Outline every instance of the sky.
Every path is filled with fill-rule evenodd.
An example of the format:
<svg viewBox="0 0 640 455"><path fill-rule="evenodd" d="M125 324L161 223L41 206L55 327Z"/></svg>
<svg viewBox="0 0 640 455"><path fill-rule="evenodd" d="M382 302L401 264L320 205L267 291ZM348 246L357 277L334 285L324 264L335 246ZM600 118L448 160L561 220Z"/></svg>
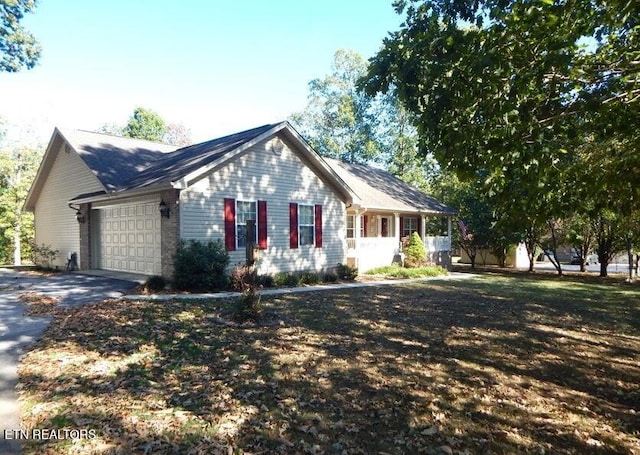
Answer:
<svg viewBox="0 0 640 455"><path fill-rule="evenodd" d="M383 38L399 27L403 18L395 13L391 0L111 0L40 0L34 14L26 15L22 24L37 37L44 51L35 69L12 73L0 73L0 114L10 139L28 142L47 142L55 127L94 130L105 124L125 124L137 106L153 109L168 123L181 123L191 130L193 142L199 142L268 123L278 122L306 108L309 81L330 74L334 53L339 49L352 49L369 59L381 47Z"/></svg>

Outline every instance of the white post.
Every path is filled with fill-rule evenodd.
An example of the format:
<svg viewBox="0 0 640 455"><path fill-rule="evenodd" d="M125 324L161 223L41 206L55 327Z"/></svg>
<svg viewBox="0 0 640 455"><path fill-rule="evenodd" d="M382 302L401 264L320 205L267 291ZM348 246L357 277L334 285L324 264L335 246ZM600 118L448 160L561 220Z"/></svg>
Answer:
<svg viewBox="0 0 640 455"><path fill-rule="evenodd" d="M400 217L399 213L395 212L394 213L394 235L398 242L399 242L401 237L400 232L401 227L400 224Z"/></svg>
<svg viewBox="0 0 640 455"><path fill-rule="evenodd" d="M358 250L358 246L360 237L361 227L361 216L357 210L354 215L354 240L356 252Z"/></svg>

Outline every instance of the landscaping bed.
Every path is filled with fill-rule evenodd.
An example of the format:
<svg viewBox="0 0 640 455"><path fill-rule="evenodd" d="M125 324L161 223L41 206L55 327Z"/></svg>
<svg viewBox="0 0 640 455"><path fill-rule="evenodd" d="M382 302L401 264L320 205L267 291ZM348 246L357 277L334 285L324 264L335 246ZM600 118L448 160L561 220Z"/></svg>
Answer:
<svg viewBox="0 0 640 455"><path fill-rule="evenodd" d="M640 292L637 286L579 281L493 275L465 281L442 281L262 297L268 323L245 325L220 324L213 315L226 314L232 301L128 302L113 300L59 312L42 339L25 355L19 369L23 425L27 428L91 429L96 438L25 441L26 454L151 453L468 454L546 453L563 454L640 454L640 391Z"/></svg>

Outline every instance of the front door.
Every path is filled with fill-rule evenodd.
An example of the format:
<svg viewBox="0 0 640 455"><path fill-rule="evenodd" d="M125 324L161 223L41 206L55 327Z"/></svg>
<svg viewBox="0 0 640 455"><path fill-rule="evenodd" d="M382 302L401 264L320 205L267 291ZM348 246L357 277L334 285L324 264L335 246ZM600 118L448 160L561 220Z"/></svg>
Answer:
<svg viewBox="0 0 640 455"><path fill-rule="evenodd" d="M390 218L388 217L381 217L381 221L380 230L381 237L390 237Z"/></svg>

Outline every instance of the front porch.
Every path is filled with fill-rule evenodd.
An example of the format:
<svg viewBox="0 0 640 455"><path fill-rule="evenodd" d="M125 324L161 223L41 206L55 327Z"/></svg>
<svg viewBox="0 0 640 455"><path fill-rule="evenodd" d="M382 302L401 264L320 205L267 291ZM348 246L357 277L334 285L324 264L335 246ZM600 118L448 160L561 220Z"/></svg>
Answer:
<svg viewBox="0 0 640 455"><path fill-rule="evenodd" d="M347 264L354 266L363 272L374 268L389 265L402 259L402 240L408 237L416 231L424 243L427 254L427 261L432 264L442 266L446 268L450 268L451 236L451 217L411 213L397 213L360 211L347 213ZM436 229L435 235L429 227L435 220L446 222L446 226Z"/></svg>

